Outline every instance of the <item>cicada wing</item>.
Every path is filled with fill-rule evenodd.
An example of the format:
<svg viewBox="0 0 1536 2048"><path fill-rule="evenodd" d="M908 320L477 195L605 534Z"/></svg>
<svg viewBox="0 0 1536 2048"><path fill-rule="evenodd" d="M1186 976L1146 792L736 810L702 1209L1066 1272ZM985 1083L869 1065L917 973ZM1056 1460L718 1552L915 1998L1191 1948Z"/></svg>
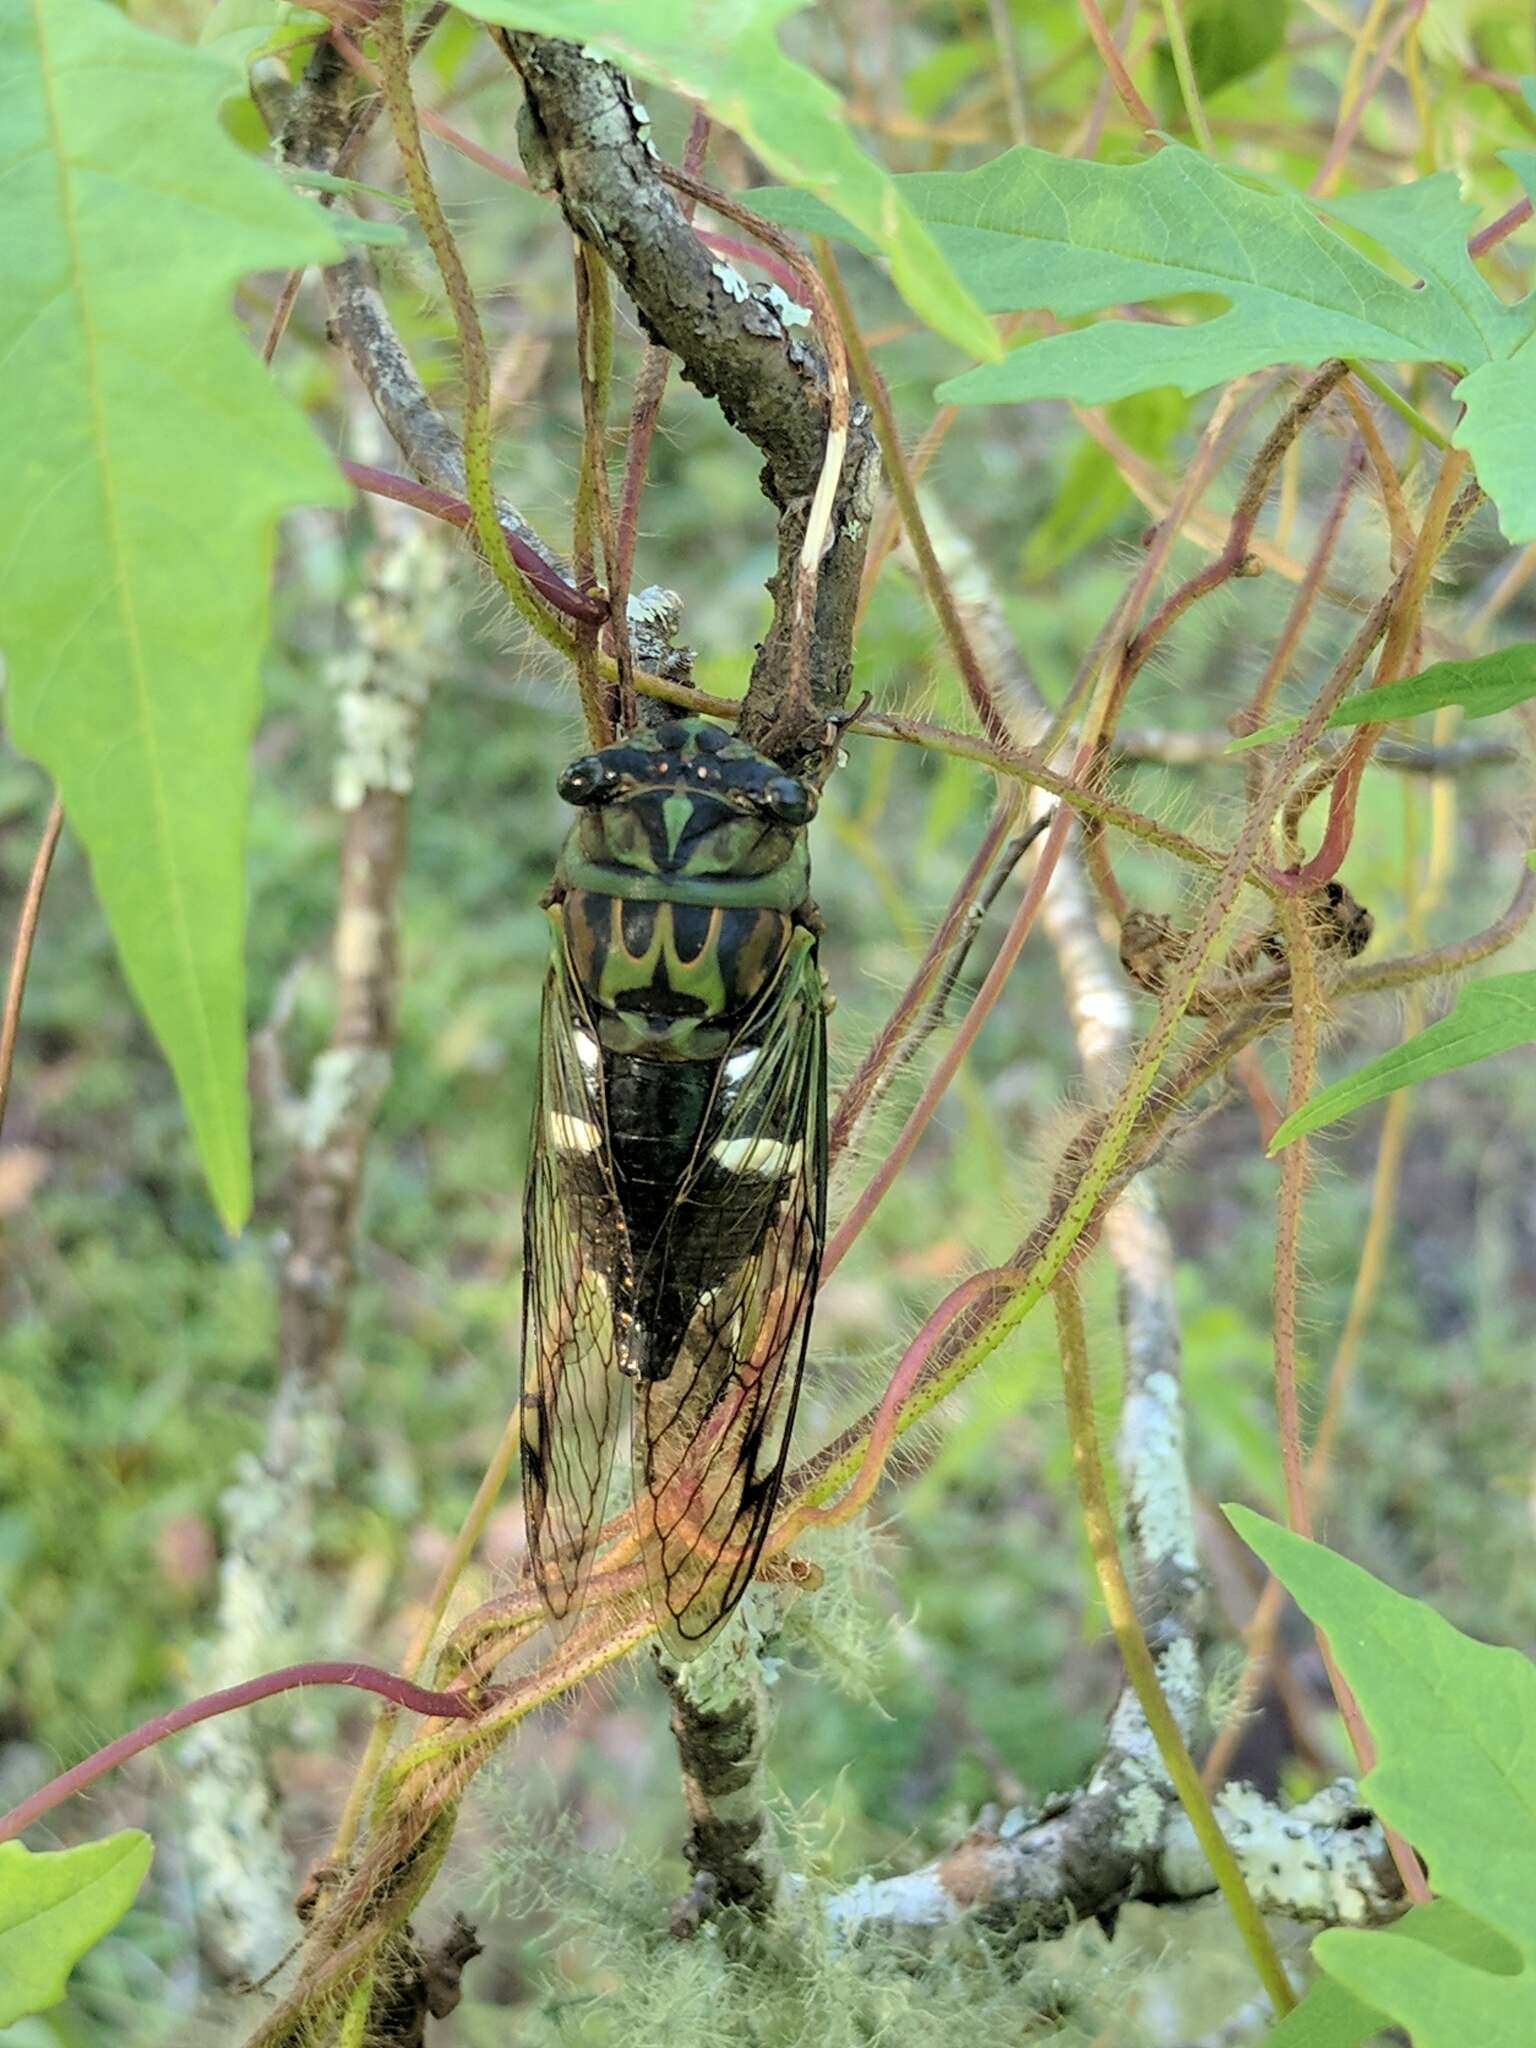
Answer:
<svg viewBox="0 0 1536 2048"><path fill-rule="evenodd" d="M628 1389L619 1368L625 1315L632 1293L629 1241L612 1174L601 1056L598 1041L561 949L557 948L544 989L529 1174L524 1211L524 1290L521 1448L526 1529L534 1573L548 1611L556 1623L569 1623L579 1609L607 1499L614 1450Z"/></svg>
<svg viewBox="0 0 1536 2048"><path fill-rule="evenodd" d="M824 1001L813 945L807 937L793 952L768 1001L739 1032L725 1058L668 1230L654 1255L674 1270L698 1271L700 1233L716 1232L726 1260L724 1280L700 1293L669 1373L636 1386L633 1437L635 1503L653 1609L674 1655L695 1654L732 1611L751 1579L767 1537L789 1448L825 1237L826 1105Z"/></svg>

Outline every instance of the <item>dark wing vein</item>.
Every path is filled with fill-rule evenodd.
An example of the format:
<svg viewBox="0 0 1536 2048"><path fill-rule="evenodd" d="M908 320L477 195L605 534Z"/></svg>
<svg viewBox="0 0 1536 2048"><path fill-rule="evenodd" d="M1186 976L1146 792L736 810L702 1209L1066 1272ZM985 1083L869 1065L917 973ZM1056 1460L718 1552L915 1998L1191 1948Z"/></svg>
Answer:
<svg viewBox="0 0 1536 2048"><path fill-rule="evenodd" d="M724 1061L689 1169L653 1257L687 1265L680 1241L702 1229L728 1233L734 1256L723 1281L699 1297L669 1374L637 1387L634 1426L635 1499L653 1606L670 1646L679 1654L695 1653L728 1615L751 1579L770 1527L797 1403L825 1232L825 1029L821 983L812 947L797 950L763 1011L743 1025ZM732 1059L757 1049L745 1078L731 1081Z"/></svg>
<svg viewBox="0 0 1536 2048"><path fill-rule="evenodd" d="M546 1605L556 1621L568 1621L579 1607L605 1505L626 1383L619 1371L622 1305L630 1299L628 1236L614 1188L598 1042L559 948L545 984L525 1218L522 1439L525 1515L534 1572Z"/></svg>

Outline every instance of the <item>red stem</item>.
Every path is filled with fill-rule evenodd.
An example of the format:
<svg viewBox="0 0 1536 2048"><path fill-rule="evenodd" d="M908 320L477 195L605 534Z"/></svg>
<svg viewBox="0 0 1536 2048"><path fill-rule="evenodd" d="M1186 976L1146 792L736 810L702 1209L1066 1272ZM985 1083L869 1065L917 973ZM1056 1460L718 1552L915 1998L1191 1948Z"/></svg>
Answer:
<svg viewBox="0 0 1536 2048"><path fill-rule="evenodd" d="M1468 255L1477 258L1504 239L1533 215L1533 203L1530 197L1524 197L1491 223L1470 237L1467 243Z"/></svg>
<svg viewBox="0 0 1536 2048"><path fill-rule="evenodd" d="M1057 810L1030 881L988 975L889 1152L828 1245L820 1270L823 1282L836 1269L905 1164L1000 995L1024 945L1059 858L1075 815L1064 803ZM1074 773L1082 766L1085 750L1080 750Z"/></svg>
<svg viewBox="0 0 1536 2048"><path fill-rule="evenodd" d="M344 1685L376 1693L413 1712L436 1718L471 1718L478 1709L463 1693L429 1691L380 1668L349 1662L314 1662L286 1667L199 1698L151 1719L89 1756L33 1793L0 1819L0 1843L18 1836L39 1818L132 1757L199 1722L291 1690L318 1685Z"/></svg>
<svg viewBox="0 0 1536 2048"><path fill-rule="evenodd" d="M502 530L509 555L531 587L557 611L584 623L599 624L608 618L608 604L600 597L581 592L559 575L532 547L503 523ZM339 464L346 476L361 490L412 506L466 531L472 527L472 512L464 500L406 477L344 459Z"/></svg>

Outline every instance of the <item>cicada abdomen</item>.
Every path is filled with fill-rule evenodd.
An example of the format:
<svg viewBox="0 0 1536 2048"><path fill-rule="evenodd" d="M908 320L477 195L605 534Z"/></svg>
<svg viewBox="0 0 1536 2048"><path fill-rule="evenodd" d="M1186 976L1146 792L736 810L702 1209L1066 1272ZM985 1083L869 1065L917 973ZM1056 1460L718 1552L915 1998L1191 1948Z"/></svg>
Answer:
<svg viewBox="0 0 1536 2048"><path fill-rule="evenodd" d="M529 1548L544 1601L558 1622L579 1607L606 1499L615 1443L629 1405L635 1511L653 1607L674 1653L698 1650L731 1611L751 1578L768 1532L789 1445L825 1232L825 1006L810 908L807 832L815 790L704 719L672 721L581 758L561 776L560 794L579 808L550 893L554 940L544 1002L525 1231L523 1466Z"/></svg>

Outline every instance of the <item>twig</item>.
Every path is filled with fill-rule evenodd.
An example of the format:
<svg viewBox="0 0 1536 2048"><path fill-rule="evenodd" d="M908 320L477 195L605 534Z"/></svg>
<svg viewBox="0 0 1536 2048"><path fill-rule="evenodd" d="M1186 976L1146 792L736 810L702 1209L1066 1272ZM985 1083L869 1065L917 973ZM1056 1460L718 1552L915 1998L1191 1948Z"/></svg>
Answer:
<svg viewBox="0 0 1536 2048"><path fill-rule="evenodd" d="M376 17L375 28L381 59L383 90L412 203L442 280L458 334L464 390L462 413L462 457L467 498L480 551L515 611L548 638L551 623L529 592L505 545L505 529L492 484L489 361L474 297L459 249L443 212L423 149L416 106L409 79L410 54L404 24L403 0L387 0Z"/></svg>
<svg viewBox="0 0 1536 2048"><path fill-rule="evenodd" d="M1028 936L1072 823L1072 814L1064 808L1058 812L1042 847L1031 879L983 985L879 1167L831 1239L822 1262L823 1280L835 1271L908 1159L1003 989Z"/></svg>
<svg viewBox="0 0 1536 2048"><path fill-rule="evenodd" d="M574 620L598 626L609 617L609 603L570 584L537 552L509 522L501 525L506 548L528 582L550 605ZM344 459L338 464L344 473L361 491L414 507L463 531L473 529L473 513L465 499L368 465Z"/></svg>
<svg viewBox="0 0 1536 2048"><path fill-rule="evenodd" d="M481 1478L473 1500L441 1565L402 1662L404 1676L414 1680L422 1669L456 1587L478 1543L518 1453L521 1440L521 1409L514 1408ZM357 1768L331 1848L331 1861L341 1863L348 1858L398 1716L388 1707L379 1714Z"/></svg>
<svg viewBox="0 0 1536 2048"><path fill-rule="evenodd" d="M625 468L616 527L616 558L610 569L611 601L618 610L626 609L638 531L638 514L651 444L655 433L672 359L670 350L648 342L636 379L626 446ZM696 107L684 151L683 168L690 178L699 178L707 155L710 127L707 116ZM695 202L685 197L683 213L691 222Z"/></svg>
<svg viewBox="0 0 1536 2048"><path fill-rule="evenodd" d="M935 613L984 734L994 743L1009 744L1009 726L971 643L933 545L902 446L900 431L887 389L865 344L829 243L818 235L813 243L860 386L872 408L885 471L921 573L922 586Z"/></svg>
<svg viewBox="0 0 1536 2048"><path fill-rule="evenodd" d="M371 265L364 255L355 253L323 273L331 317L331 331L344 347L374 406L409 465L422 483L460 500L468 497L464 454L458 438L431 401L392 324L374 282ZM281 146L285 161L310 169L333 171L345 148L353 117L353 80L340 53L328 38L317 46L296 92ZM497 536L494 554L509 569L503 537L513 532L563 583L566 579L556 555L513 507L498 498L492 507ZM539 603L527 615L536 631L569 658L574 651L569 631Z"/></svg>
<svg viewBox="0 0 1536 2048"><path fill-rule="evenodd" d="M1156 117L1136 88L1096 0L1079 0L1080 12L1116 93L1134 123L1144 135L1154 134L1159 125Z"/></svg>
<svg viewBox="0 0 1536 2048"><path fill-rule="evenodd" d="M1197 146L1208 155L1212 152L1213 144L1203 107L1179 0L1162 0L1165 25L1181 97Z"/></svg>
<svg viewBox="0 0 1536 2048"><path fill-rule="evenodd" d="M63 805L54 797L48 811L23 898L14 939L3 1013L0 1017L0 1128L3 1124L9 1093L24 992L47 880L64 821Z"/></svg>

